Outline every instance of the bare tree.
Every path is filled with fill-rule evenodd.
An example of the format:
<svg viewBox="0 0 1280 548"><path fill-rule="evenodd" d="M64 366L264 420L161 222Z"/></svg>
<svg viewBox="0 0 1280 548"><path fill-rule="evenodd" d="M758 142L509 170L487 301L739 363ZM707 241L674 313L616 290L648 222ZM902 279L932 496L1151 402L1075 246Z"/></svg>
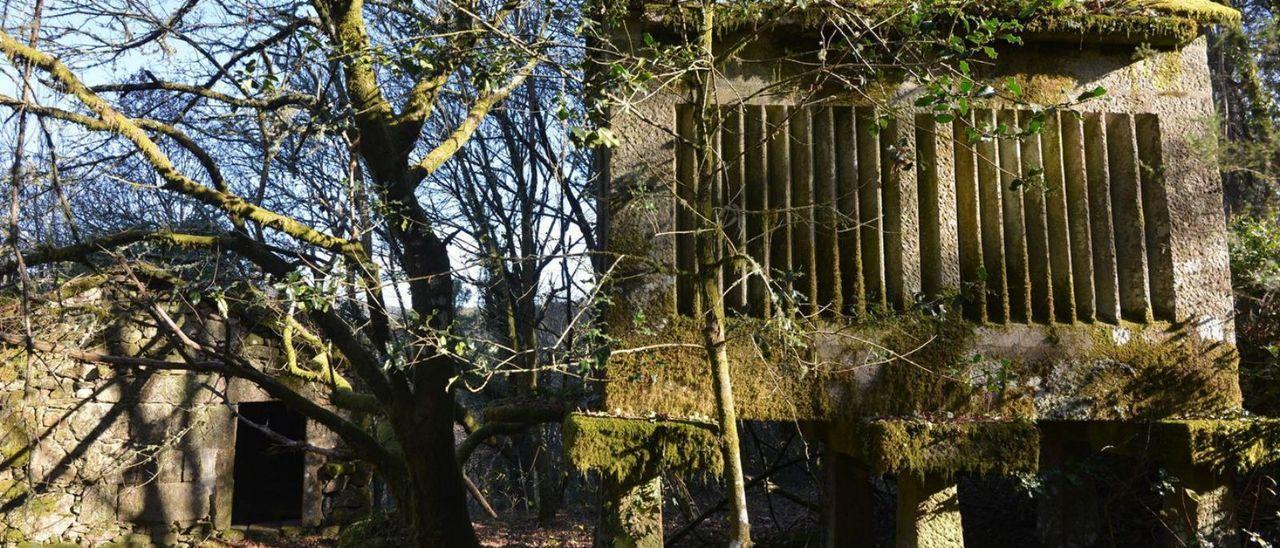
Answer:
<svg viewBox="0 0 1280 548"><path fill-rule="evenodd" d="M455 454L455 382L469 365L458 344L456 314L460 271L449 251L456 235L433 205L449 167L510 96L533 82L564 34L563 7L552 1L366 3L360 0L316 0L310 3L185 2L166 15L145 3L84 1L58 5L31 43L0 31L0 49L16 68L30 67L44 87L36 93L0 98L0 104L59 125L46 151L50 174L81 181L59 225L83 230L28 230L28 238L12 233L13 258L0 266L2 273L51 272L60 263L80 263L96 269L123 259L126 251L181 249L203 254L217 280L185 280L172 252L148 255L175 282L228 306L230 313L264 316L282 338L291 361L287 372L327 389L334 404L372 417L390 433L388 439L314 401L222 347L186 341L187 360L176 363L83 353L79 358L143 369L153 367L210 371L246 379L338 434L354 457L370 463L385 481L416 546L476 546L466 504L466 485ZM12 208L48 208L57 201L31 187L10 197ZM272 283L230 298L223 280L261 276ZM313 370L293 356L294 346L312 353L333 353L328 370ZM102 68L113 63L143 67L122 80ZM537 291L536 271L521 275L522 288ZM146 63L157 56L174 62L170 70ZM36 229L40 215L14 222ZM535 345L525 332L517 354ZM408 303L388 303L404 295Z"/></svg>

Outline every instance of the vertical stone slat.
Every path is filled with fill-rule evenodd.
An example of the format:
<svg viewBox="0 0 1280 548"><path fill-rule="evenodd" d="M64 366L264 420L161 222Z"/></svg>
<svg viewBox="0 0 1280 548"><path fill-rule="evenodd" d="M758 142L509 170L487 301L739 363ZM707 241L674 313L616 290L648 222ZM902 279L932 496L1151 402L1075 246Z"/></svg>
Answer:
<svg viewBox="0 0 1280 548"><path fill-rule="evenodd" d="M1141 185L1151 304L1154 319L1174 322L1174 278L1170 245L1170 221L1164 171L1159 118L1152 114L1141 114L1136 116L1135 123Z"/></svg>
<svg viewBox="0 0 1280 548"><path fill-rule="evenodd" d="M1001 198L1002 191L997 144L994 139L984 139L975 144L979 194L979 223L982 234L982 252L988 314L988 320L996 322L1007 322L1009 317L1008 294L1005 277L1005 256ZM996 128L995 111L978 109L975 113L975 125L979 131Z"/></svg>
<svg viewBox="0 0 1280 548"><path fill-rule="evenodd" d="M1120 318L1115 245L1111 206L1110 179L1107 148L1108 143L1104 117L1097 113L1087 113L1084 120L1086 169L1089 193L1090 224L1092 229L1092 242L1096 315L1101 320L1114 323Z"/></svg>
<svg viewBox="0 0 1280 548"><path fill-rule="evenodd" d="M721 136L721 157L725 167L723 171L721 212L726 234L725 257L745 252L746 238L744 176L742 109L738 107L728 107L723 110L724 121ZM723 271L726 309L737 314L746 314L746 287L743 264L736 260L727 262Z"/></svg>
<svg viewBox="0 0 1280 548"><path fill-rule="evenodd" d="M789 211L790 205L790 149L786 107L770 105L766 108L768 127L768 175L769 209L765 225L770 232L770 279L776 279L779 273L791 271L791 232Z"/></svg>
<svg viewBox="0 0 1280 548"><path fill-rule="evenodd" d="M856 134L855 112L852 107L834 107L834 112L838 218L837 222L839 246L841 250L839 268L841 272L842 293L844 302L844 313L865 316L867 309L867 293L862 259L860 229L858 148Z"/></svg>
<svg viewBox="0 0 1280 548"><path fill-rule="evenodd" d="M936 297L942 294L945 288L960 288L959 251L957 237L955 171L951 124L937 124L931 114L917 114L915 118L916 164L918 191L921 258L920 264L922 289L927 296Z"/></svg>
<svg viewBox="0 0 1280 548"><path fill-rule="evenodd" d="M1026 322L1030 317L1030 303L1027 241L1023 205L1024 188L1015 188L1014 182L1022 177L1021 147L1018 139L1009 137L997 139L999 159L999 179L1005 259L1005 273L1008 295L1009 320L1017 322ZM1009 132L1015 131L1018 126L1017 113L1013 110L1000 110L997 114L997 126Z"/></svg>
<svg viewBox="0 0 1280 548"><path fill-rule="evenodd" d="M771 299L765 276L768 276L770 246L766 212L769 208L767 147L768 133L764 108L756 105L746 105L743 112L745 163L744 175L746 207L746 243L748 253L764 272L764 276L754 273L749 276L747 283L747 297L750 314L755 317L769 317L771 310Z"/></svg>
<svg viewBox="0 0 1280 548"><path fill-rule="evenodd" d="M988 321L985 281L982 278L983 263L980 206L980 194L977 176L976 148L968 141L966 134L973 124L971 117L961 117L954 122L952 146L955 170L958 259L962 293L966 302L966 316L975 321Z"/></svg>
<svg viewBox="0 0 1280 548"><path fill-rule="evenodd" d="M812 109L807 108L792 109L790 118L791 174L791 213L792 265L796 275L796 291L802 296L799 310L806 314L813 314L817 303L816 255L813 244L814 239L813 158L813 143L811 117Z"/></svg>
<svg viewBox="0 0 1280 548"><path fill-rule="evenodd" d="M885 306L885 296L882 239L882 221L880 180L879 143L876 117L873 109L868 107L856 107L856 134L858 157L859 188L858 197L860 218L859 231L861 241L863 273L867 291L869 306Z"/></svg>
<svg viewBox="0 0 1280 548"><path fill-rule="evenodd" d="M1021 172L1025 182L1022 192L1025 225L1028 274L1030 280L1031 318L1034 322L1049 323L1054 320L1054 304L1052 296L1046 203L1046 188L1044 174L1044 164L1040 134L1030 134L1021 141ZM1026 129L1033 121L1033 114L1023 110L1019 115L1019 127Z"/></svg>
<svg viewBox="0 0 1280 548"><path fill-rule="evenodd" d="M1085 166L1084 130L1081 120L1072 114L1063 114L1060 119L1064 176L1066 195L1076 313L1077 320L1094 321L1096 308L1094 287L1092 230L1089 209L1090 198Z"/></svg>
<svg viewBox="0 0 1280 548"><path fill-rule="evenodd" d="M1119 301L1122 317L1133 321L1147 322L1151 319L1147 274L1143 204L1139 175L1139 162L1132 115L1124 114L1108 114L1105 119L1108 141L1108 161L1116 251Z"/></svg>
<svg viewBox="0 0 1280 548"><path fill-rule="evenodd" d="M915 155L915 133L913 127L913 120L909 115L891 119L885 131L881 135L881 163L884 212L885 284L888 304L899 310L905 310L910 306L921 287L920 236L916 174L911 162Z"/></svg>
<svg viewBox="0 0 1280 548"><path fill-rule="evenodd" d="M943 272L942 265L941 239L942 223L937 163L937 143L934 137L937 125L929 114L917 114L915 119L917 188L920 229L919 235L921 279L924 294L933 298L941 293Z"/></svg>
<svg viewBox="0 0 1280 548"><path fill-rule="evenodd" d="M691 105L678 105L677 110L677 132L678 138L676 195L674 216L676 220L675 227L677 232L676 245L676 263L677 273L676 294L677 310L680 314L696 316L700 311L696 280L696 262L693 229L695 225L695 218L692 206L696 188L697 158L691 141L695 137L694 110Z"/></svg>
<svg viewBox="0 0 1280 548"><path fill-rule="evenodd" d="M843 309L841 258L837 217L836 155L833 110L829 106L815 109L813 116L814 174L815 209L814 244L816 256L815 270L817 286L817 304L831 314L839 314Z"/></svg>
<svg viewBox="0 0 1280 548"><path fill-rule="evenodd" d="M1044 170L1044 181L1048 251L1051 272L1054 315L1058 321L1069 323L1075 321L1075 307L1072 266L1072 254L1067 207L1067 195L1063 162L1062 128L1058 112L1049 113L1041 138L1042 162Z"/></svg>

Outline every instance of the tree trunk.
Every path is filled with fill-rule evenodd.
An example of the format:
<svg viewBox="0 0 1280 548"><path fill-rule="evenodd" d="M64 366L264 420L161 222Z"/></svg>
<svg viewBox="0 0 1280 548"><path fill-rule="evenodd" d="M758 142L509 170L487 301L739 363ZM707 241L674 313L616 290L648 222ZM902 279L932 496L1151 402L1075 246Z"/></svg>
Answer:
<svg viewBox="0 0 1280 548"><path fill-rule="evenodd" d="M730 491L731 509L731 547L747 547L752 545L737 425L737 421L726 342L725 317L722 288L719 274L722 261L720 246L724 227L718 222L714 201L716 176L719 170L718 152L714 146L714 135L719 124L717 110L713 104L714 66L713 36L715 1L706 0L702 10L703 20L699 35L702 66L696 72L695 88L698 117L694 146L698 153L698 168L695 204L698 230L695 239L695 251L698 268L700 298L703 305L703 339L711 370L722 453L724 458L726 483Z"/></svg>
<svg viewBox="0 0 1280 548"><path fill-rule="evenodd" d="M429 387L419 387L426 392L418 396L419 405L413 421L401 428L398 436L404 451L407 482L388 477L414 546L421 548L433 548L474 547L479 545L468 511L466 488L454 451L455 443L453 427L453 395L444 390L444 383L434 383ZM447 382L448 369L436 363L424 363L417 366L441 369Z"/></svg>

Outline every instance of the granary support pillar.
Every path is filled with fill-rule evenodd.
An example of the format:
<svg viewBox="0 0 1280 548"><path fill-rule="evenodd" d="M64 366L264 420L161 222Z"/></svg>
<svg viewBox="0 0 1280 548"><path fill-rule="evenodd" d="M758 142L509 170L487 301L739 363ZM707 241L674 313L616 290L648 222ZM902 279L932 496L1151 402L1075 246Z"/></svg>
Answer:
<svg viewBox="0 0 1280 548"><path fill-rule="evenodd" d="M960 548L964 546L963 533L957 486L953 479L939 474L924 474L904 473L898 477L898 497L896 521L896 547L901 548Z"/></svg>
<svg viewBox="0 0 1280 548"><path fill-rule="evenodd" d="M1234 498L1232 489L1234 477L1230 472L1218 473L1205 466L1186 465L1174 468L1170 471L1176 478L1172 489L1165 495L1162 517L1170 532L1166 545L1171 547L1192 546L1210 546L1214 548L1237 548L1242 546L1237 531Z"/></svg>
<svg viewBox="0 0 1280 548"><path fill-rule="evenodd" d="M661 548L663 544L662 501L662 481L659 475L636 484L624 483L608 477L602 478L600 513L593 543L595 548Z"/></svg>
<svg viewBox="0 0 1280 548"><path fill-rule="evenodd" d="M873 489L869 467L852 457L830 450L824 458L826 476L824 545L829 548L869 548L876 545L873 511Z"/></svg>
<svg viewBox="0 0 1280 548"><path fill-rule="evenodd" d="M1089 473L1074 469L1091 456L1092 450L1077 425L1041 425L1040 465L1043 487L1037 498L1037 527L1041 543L1047 548L1075 548L1092 546L1097 543L1099 532L1104 530L1099 497Z"/></svg>

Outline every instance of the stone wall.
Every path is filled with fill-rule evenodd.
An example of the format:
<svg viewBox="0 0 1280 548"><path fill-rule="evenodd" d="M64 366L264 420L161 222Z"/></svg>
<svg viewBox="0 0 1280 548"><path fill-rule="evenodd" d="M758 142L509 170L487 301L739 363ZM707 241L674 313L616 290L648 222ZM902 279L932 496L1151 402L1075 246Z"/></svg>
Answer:
<svg viewBox="0 0 1280 548"><path fill-rule="evenodd" d="M237 421L234 409L240 403L271 399L249 383L216 375L177 371L126 374L109 366L84 363L58 353L37 353L28 357L21 350L6 346L0 350L0 496L0 543L24 541L93 544L123 539L128 534L142 535L164 544L210 536L230 525ZM37 310L37 338L72 348L172 360L182 359L157 336L157 328L129 305L115 305L95 291ZM303 524L315 526L361 513L367 506L368 471L343 463L330 463L323 455L307 454L303 498ZM255 356L262 366L278 366L275 347L260 337L233 337L243 354ZM177 314L189 335L200 340L225 337L220 322L198 322L191 316ZM306 442L319 447L337 448L336 435L308 420ZM307 391L323 401L319 390Z"/></svg>

